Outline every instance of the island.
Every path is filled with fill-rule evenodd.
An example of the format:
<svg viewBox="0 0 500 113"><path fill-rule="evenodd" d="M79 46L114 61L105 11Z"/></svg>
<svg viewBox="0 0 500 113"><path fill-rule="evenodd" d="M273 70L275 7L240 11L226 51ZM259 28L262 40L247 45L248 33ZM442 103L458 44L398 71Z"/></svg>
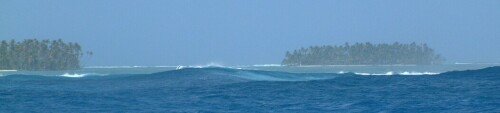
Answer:
<svg viewBox="0 0 500 113"><path fill-rule="evenodd" d="M70 42L67 43L60 39L56 40L47 40L27 39L22 41L9 40L11 41L3 40L0 43L0 70L25 70L29 71L68 70L73 70L81 68L80 64L80 60L84 54L81 47L78 43L74 43ZM85 54L91 55L93 52L86 52Z"/></svg>
<svg viewBox="0 0 500 113"><path fill-rule="evenodd" d="M286 52L285 57L282 62L282 65L289 66L318 65L435 65L444 63L445 59L444 59L425 43L421 44L414 43L405 44L397 42L390 44L385 43L379 44L373 44L369 42L364 43L358 43L352 44L346 43L343 45L333 45L315 46L311 46L307 48L302 48L295 50Z"/></svg>

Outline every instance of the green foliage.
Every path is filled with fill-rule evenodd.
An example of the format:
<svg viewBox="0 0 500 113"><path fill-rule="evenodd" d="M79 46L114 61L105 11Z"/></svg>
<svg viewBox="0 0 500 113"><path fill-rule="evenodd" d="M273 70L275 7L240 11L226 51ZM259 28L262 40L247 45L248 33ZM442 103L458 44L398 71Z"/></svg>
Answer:
<svg viewBox="0 0 500 113"><path fill-rule="evenodd" d="M5 40L1 41L0 46L0 69L30 70L65 70L80 69L80 59L83 55L81 47L78 43L64 43L61 39L57 40L42 40L40 41L36 39L27 39L19 43L18 41L12 40L9 42Z"/></svg>
<svg viewBox="0 0 500 113"><path fill-rule="evenodd" d="M283 65L289 65L293 66L298 65L425 65L442 64L445 60L439 55L435 54L433 49L428 47L427 44L418 44L414 43L408 44L403 44L396 42L392 44L372 44L368 42L366 43L357 43L353 45L346 43L342 46L334 45L336 46L312 46L308 48L303 48L296 50L292 52L286 52L285 58L282 62Z"/></svg>

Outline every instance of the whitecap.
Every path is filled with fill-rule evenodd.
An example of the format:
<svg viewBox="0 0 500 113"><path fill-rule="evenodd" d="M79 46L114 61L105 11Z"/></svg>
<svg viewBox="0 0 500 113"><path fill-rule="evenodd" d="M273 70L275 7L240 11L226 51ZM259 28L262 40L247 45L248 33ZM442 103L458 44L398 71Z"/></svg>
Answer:
<svg viewBox="0 0 500 113"><path fill-rule="evenodd" d="M372 75L369 73L356 73L354 74L361 75Z"/></svg>
<svg viewBox="0 0 500 113"><path fill-rule="evenodd" d="M180 65L176 67L176 70L179 70L185 68L185 66L182 66Z"/></svg>
<svg viewBox="0 0 500 113"><path fill-rule="evenodd" d="M16 72L18 70L0 70L0 72Z"/></svg>
<svg viewBox="0 0 500 113"><path fill-rule="evenodd" d="M371 74L374 75L393 75L395 73L391 71L389 71L389 72L381 74Z"/></svg>
<svg viewBox="0 0 500 113"><path fill-rule="evenodd" d="M91 75L102 76L108 75L106 74L91 73L87 73L81 74L75 73L71 74L69 73L65 73L61 75L58 75L64 77L78 78L87 76Z"/></svg>
<svg viewBox="0 0 500 113"><path fill-rule="evenodd" d="M73 74L66 73L62 75L58 75L60 76L67 77L77 78L86 76L88 74L75 74L77 73Z"/></svg>
<svg viewBox="0 0 500 113"><path fill-rule="evenodd" d="M427 72L407 72L407 71L399 73L395 73L391 71L384 73L361 73L357 72L359 73L355 73L353 74L362 75L436 75L441 73Z"/></svg>
<svg viewBox="0 0 500 113"><path fill-rule="evenodd" d="M403 73L399 73L399 75L436 75L441 73L426 72L401 72Z"/></svg>

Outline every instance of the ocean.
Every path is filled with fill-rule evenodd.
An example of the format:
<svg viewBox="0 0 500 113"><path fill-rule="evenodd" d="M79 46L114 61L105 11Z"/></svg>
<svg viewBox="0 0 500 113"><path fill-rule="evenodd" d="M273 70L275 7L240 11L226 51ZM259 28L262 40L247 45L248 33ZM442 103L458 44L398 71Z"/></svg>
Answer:
<svg viewBox="0 0 500 113"><path fill-rule="evenodd" d="M227 66L100 66L87 67L80 70L64 71L0 71L0 112L4 113L13 112L47 112L51 113L60 112L118 112L251 112L346 112L446 112L453 113L476 112L500 112L500 69L499 64L449 64L445 65L419 66L406 65L394 66L313 66L290 67L275 65Z"/></svg>

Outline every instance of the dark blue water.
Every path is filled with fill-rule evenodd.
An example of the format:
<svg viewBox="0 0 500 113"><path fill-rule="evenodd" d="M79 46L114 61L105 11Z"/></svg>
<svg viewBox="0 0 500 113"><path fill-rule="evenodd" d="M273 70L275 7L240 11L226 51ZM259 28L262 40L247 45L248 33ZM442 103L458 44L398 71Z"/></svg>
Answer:
<svg viewBox="0 0 500 113"><path fill-rule="evenodd" d="M150 74L127 75L91 76L79 78L56 77L33 75L12 75L0 77L0 112L453 112L500 112L500 66L477 70L448 72L437 75L409 76L394 75L390 76L363 76L350 73L343 74L321 73L294 73L218 68L183 69Z"/></svg>

